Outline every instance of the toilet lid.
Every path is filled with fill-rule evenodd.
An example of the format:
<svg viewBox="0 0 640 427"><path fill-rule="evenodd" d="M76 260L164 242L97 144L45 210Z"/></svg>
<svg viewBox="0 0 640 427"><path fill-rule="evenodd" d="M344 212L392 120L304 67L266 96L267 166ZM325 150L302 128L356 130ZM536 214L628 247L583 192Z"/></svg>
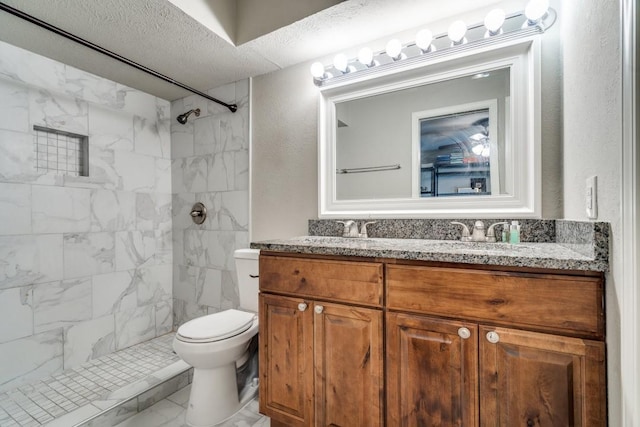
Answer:
<svg viewBox="0 0 640 427"><path fill-rule="evenodd" d="M178 329L177 334L190 340L211 342L225 339L239 334L249 329L257 316L253 313L231 309L221 312L197 318L187 322Z"/></svg>

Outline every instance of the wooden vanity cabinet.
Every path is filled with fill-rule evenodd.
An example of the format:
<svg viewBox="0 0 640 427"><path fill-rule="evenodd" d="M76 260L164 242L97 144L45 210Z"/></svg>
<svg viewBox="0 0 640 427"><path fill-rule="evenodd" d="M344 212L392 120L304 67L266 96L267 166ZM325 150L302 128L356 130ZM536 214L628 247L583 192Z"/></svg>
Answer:
<svg viewBox="0 0 640 427"><path fill-rule="evenodd" d="M299 310L298 305L304 302L299 299L261 293L259 299L259 327L260 347L259 358L260 380L259 386L260 412L269 415L275 421L285 422L288 426L309 426L313 417L313 382L308 378L313 369L313 310Z"/></svg>
<svg viewBox="0 0 640 427"><path fill-rule="evenodd" d="M504 328L481 326L479 332L480 350L480 422L482 426L606 426L606 395L604 342ZM488 341L487 334L492 334L500 340L495 343Z"/></svg>
<svg viewBox="0 0 640 427"><path fill-rule="evenodd" d="M530 426L606 426L606 407L603 278L600 274L550 274L545 271L441 267L426 263L393 261L375 262L314 258L300 255L280 256L272 252L260 256L260 411L270 417L272 426L418 427L423 426L497 427Z"/></svg>
<svg viewBox="0 0 640 427"><path fill-rule="evenodd" d="M389 312L386 318L387 349L386 354L387 378L386 390L387 400L387 426L419 427L424 426L478 426L478 398L477 394L478 374L478 339L464 339L459 336L459 330L466 328L470 336L477 337L477 324L432 318L410 314Z"/></svg>
<svg viewBox="0 0 640 427"><path fill-rule="evenodd" d="M420 426L427 425L450 426L606 426L605 355L603 337L602 279L598 277L498 272L481 270L388 265L386 278L388 314L386 328L387 426Z"/></svg>
<svg viewBox="0 0 640 427"><path fill-rule="evenodd" d="M272 418L272 426L380 426L384 424L383 411L383 337L382 290L383 268L381 263L354 263L296 258L260 256L260 411ZM370 307L355 305L355 301Z"/></svg>

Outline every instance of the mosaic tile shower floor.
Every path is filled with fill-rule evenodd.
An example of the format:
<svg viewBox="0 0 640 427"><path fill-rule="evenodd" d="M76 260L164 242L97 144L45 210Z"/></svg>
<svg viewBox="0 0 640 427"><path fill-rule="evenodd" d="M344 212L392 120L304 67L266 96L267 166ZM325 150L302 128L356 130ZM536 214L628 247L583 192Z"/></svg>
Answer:
<svg viewBox="0 0 640 427"><path fill-rule="evenodd" d="M134 385L143 390L152 387L155 382L160 383L164 379L153 376L162 371L170 377L188 369L172 350L173 334L169 334L93 360L80 366L0 394L0 427L34 427L48 424L71 425L98 414L104 411L104 406L117 404L119 400L126 401L137 394ZM165 372L170 367L177 372ZM65 419L65 423L51 423ZM72 417L75 413L80 417Z"/></svg>

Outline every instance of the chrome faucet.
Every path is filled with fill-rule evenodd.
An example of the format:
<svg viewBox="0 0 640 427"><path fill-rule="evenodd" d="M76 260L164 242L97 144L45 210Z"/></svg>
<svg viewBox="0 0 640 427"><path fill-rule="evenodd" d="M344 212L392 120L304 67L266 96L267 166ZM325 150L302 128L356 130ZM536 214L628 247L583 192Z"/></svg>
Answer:
<svg viewBox="0 0 640 427"><path fill-rule="evenodd" d="M375 221L369 221L371 222L366 222L362 224L361 229L359 235L359 237L364 238L368 238L367 225L374 224L377 222Z"/></svg>
<svg viewBox="0 0 640 427"><path fill-rule="evenodd" d="M352 220L347 220L349 221L336 221L339 223L343 224L344 226L342 237L360 237L358 230L358 227L356 222Z"/></svg>
<svg viewBox="0 0 640 427"><path fill-rule="evenodd" d="M361 227L360 232L358 232L358 226L356 222L352 220L346 221L336 221L344 226L342 237L361 238L368 238L367 225L376 223L375 221L367 222L363 223Z"/></svg>
<svg viewBox="0 0 640 427"><path fill-rule="evenodd" d="M494 227L497 225L501 225L508 224L507 222L498 222L491 225L488 229L485 235L485 226L483 222L478 220L479 221L475 221L474 226L472 232L470 232L466 224L459 222L451 222L451 224L456 225L460 225L463 227L461 241L466 242L496 242L496 239Z"/></svg>
<svg viewBox="0 0 640 427"><path fill-rule="evenodd" d="M471 235L471 241L478 242L486 242L486 237L484 223L481 221L475 221Z"/></svg>
<svg viewBox="0 0 640 427"><path fill-rule="evenodd" d="M487 231L486 241L488 242L492 242L492 243L497 241L494 228L497 225L507 225L510 223L506 222L498 222L489 226L488 230Z"/></svg>
<svg viewBox="0 0 640 427"><path fill-rule="evenodd" d="M456 221L450 223L453 225L460 225L463 227L462 232L461 241L466 242L471 241L471 237L469 229L466 224L459 222L454 222Z"/></svg>

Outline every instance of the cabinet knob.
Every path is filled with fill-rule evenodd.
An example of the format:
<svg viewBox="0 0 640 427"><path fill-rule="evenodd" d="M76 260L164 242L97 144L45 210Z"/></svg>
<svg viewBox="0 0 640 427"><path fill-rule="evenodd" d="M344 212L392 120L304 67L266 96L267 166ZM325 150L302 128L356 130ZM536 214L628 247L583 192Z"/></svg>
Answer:
<svg viewBox="0 0 640 427"><path fill-rule="evenodd" d="M494 331L491 331L486 334L486 337L489 342L494 344L499 342L500 340L499 334Z"/></svg>
<svg viewBox="0 0 640 427"><path fill-rule="evenodd" d="M314 309L315 311L315 313L320 314L323 312L324 308L322 305L316 305Z"/></svg>
<svg viewBox="0 0 640 427"><path fill-rule="evenodd" d="M308 305L305 303L303 302L298 304L298 309L299 311L303 311L303 312L307 309Z"/></svg>
<svg viewBox="0 0 640 427"><path fill-rule="evenodd" d="M469 329L465 327L462 327L458 329L458 334L462 339L466 339L470 338L471 334L471 333Z"/></svg>

